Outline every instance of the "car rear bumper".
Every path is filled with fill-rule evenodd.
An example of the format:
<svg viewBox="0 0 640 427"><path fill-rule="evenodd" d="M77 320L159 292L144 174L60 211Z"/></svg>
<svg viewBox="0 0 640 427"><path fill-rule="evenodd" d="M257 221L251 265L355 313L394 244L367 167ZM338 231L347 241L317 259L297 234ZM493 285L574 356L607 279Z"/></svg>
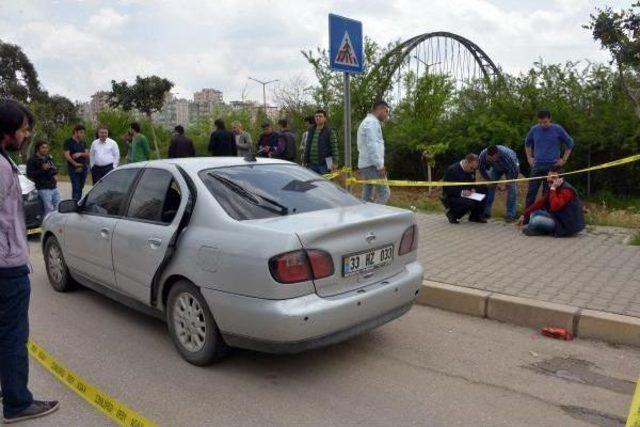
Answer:
<svg viewBox="0 0 640 427"><path fill-rule="evenodd" d="M268 300L231 294L204 288L202 292L209 305L224 338L228 345L273 353L295 353L336 343L370 330L401 316L411 308L419 292L423 276L422 266L416 261L407 265L403 271L388 279L359 289L335 296L323 298L313 294L286 300Z"/></svg>

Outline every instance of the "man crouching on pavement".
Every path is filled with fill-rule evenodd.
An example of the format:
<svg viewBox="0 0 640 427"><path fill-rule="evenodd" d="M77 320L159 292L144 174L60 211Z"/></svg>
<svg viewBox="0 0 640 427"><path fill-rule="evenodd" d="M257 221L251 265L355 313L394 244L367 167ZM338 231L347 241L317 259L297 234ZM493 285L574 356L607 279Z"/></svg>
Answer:
<svg viewBox="0 0 640 427"><path fill-rule="evenodd" d="M547 176L549 191L527 208L517 225L527 225L522 231L526 236L547 235L552 235L556 237L570 237L585 229L585 223L583 207L578 197L576 190L560 176L563 172L562 167L553 165Z"/></svg>
<svg viewBox="0 0 640 427"><path fill-rule="evenodd" d="M33 123L33 117L30 111L14 100L0 99L0 384L3 409L3 422L7 424L43 416L56 410L59 404L55 401L35 401L28 387L29 363L27 345L29 333L28 311L30 298L29 263L29 250L27 241L21 191L18 176L18 169L9 157L7 151L18 151L29 134L29 130Z"/></svg>
<svg viewBox="0 0 640 427"><path fill-rule="evenodd" d="M488 222L483 217L486 199L485 195L486 189L482 188L480 189L472 184L468 185L463 185L447 186L443 187L443 195L442 202L447 210L446 214L450 223L454 224L458 224L460 219L469 212L469 222L484 223ZM466 156L464 160L455 163L448 168L444 177L444 182L464 182L475 183L476 177L476 171L479 165L478 155L471 153Z"/></svg>

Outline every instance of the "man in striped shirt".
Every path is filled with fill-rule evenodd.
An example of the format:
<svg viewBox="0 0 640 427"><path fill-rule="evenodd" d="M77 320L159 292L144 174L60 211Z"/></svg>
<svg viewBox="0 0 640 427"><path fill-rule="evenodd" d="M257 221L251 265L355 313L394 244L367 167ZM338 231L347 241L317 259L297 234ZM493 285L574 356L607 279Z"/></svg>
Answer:
<svg viewBox="0 0 640 427"><path fill-rule="evenodd" d="M484 179L490 181L500 180L503 176L507 179L517 179L519 174L519 164L516 152L507 147L500 145L492 145L481 152L479 156L479 171ZM508 190L507 197L506 219L508 223L515 221L517 202L517 191L516 182L505 184L501 184L497 186L500 191ZM487 219L491 217L492 207L495 197L495 193L496 185L490 185L487 192L487 197L484 215Z"/></svg>
<svg viewBox="0 0 640 427"><path fill-rule="evenodd" d="M326 124L327 119L325 110L318 110L315 114L315 126L309 129L305 149L303 165L319 174L325 174L332 170L337 170L339 163L339 149L336 131Z"/></svg>

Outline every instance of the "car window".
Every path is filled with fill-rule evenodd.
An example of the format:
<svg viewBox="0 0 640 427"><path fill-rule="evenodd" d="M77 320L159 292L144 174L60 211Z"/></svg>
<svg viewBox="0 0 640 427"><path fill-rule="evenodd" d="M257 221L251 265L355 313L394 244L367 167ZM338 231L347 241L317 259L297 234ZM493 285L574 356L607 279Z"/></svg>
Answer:
<svg viewBox="0 0 640 427"><path fill-rule="evenodd" d="M181 199L180 189L172 174L166 170L149 168L145 170L137 185L128 208L127 217L137 219L164 223L168 223L172 222L177 212Z"/></svg>
<svg viewBox="0 0 640 427"><path fill-rule="evenodd" d="M362 202L337 185L306 169L296 165L280 164L254 164L204 170L199 173L200 178L220 204L231 217L238 220L245 220L265 218L283 215L289 215L320 210L356 205Z"/></svg>
<svg viewBox="0 0 640 427"><path fill-rule="evenodd" d="M111 172L100 181L90 190L85 199L82 206L82 212L84 213L114 216L119 216L122 208L126 200L130 187L140 169L128 168Z"/></svg>

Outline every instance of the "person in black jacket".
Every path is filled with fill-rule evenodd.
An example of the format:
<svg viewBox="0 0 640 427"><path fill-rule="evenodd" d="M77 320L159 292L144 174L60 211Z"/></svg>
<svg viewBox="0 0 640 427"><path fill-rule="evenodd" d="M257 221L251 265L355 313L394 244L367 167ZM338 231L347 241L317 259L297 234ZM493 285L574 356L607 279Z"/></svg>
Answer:
<svg viewBox="0 0 640 427"><path fill-rule="evenodd" d="M208 150L212 156L237 156L237 149L234 135L229 131L227 131L223 119L217 119L214 123L216 130L211 135Z"/></svg>
<svg viewBox="0 0 640 427"><path fill-rule="evenodd" d="M35 185L43 204L45 215L57 209L60 199L60 194L57 188L57 182L55 177L57 170L52 158L49 155L49 145L44 141L38 141L35 145L35 154L27 162L27 177L33 181Z"/></svg>
<svg viewBox="0 0 640 427"><path fill-rule="evenodd" d="M466 156L464 160L455 163L447 168L444 178L444 182L469 182L469 185L460 184L462 185L447 186L443 187L443 203L447 210L446 214L450 223L457 224L462 217L469 213L469 222L486 223L487 221L483 217L486 197L482 197L487 189L479 188L475 185L475 175L479 163L477 155L471 153ZM471 198L480 194L481 201Z"/></svg>
<svg viewBox="0 0 640 427"><path fill-rule="evenodd" d="M174 129L175 133L171 140L168 151L168 158L176 158L195 157L195 151L194 146L192 140L184 135L184 127L178 124Z"/></svg>

